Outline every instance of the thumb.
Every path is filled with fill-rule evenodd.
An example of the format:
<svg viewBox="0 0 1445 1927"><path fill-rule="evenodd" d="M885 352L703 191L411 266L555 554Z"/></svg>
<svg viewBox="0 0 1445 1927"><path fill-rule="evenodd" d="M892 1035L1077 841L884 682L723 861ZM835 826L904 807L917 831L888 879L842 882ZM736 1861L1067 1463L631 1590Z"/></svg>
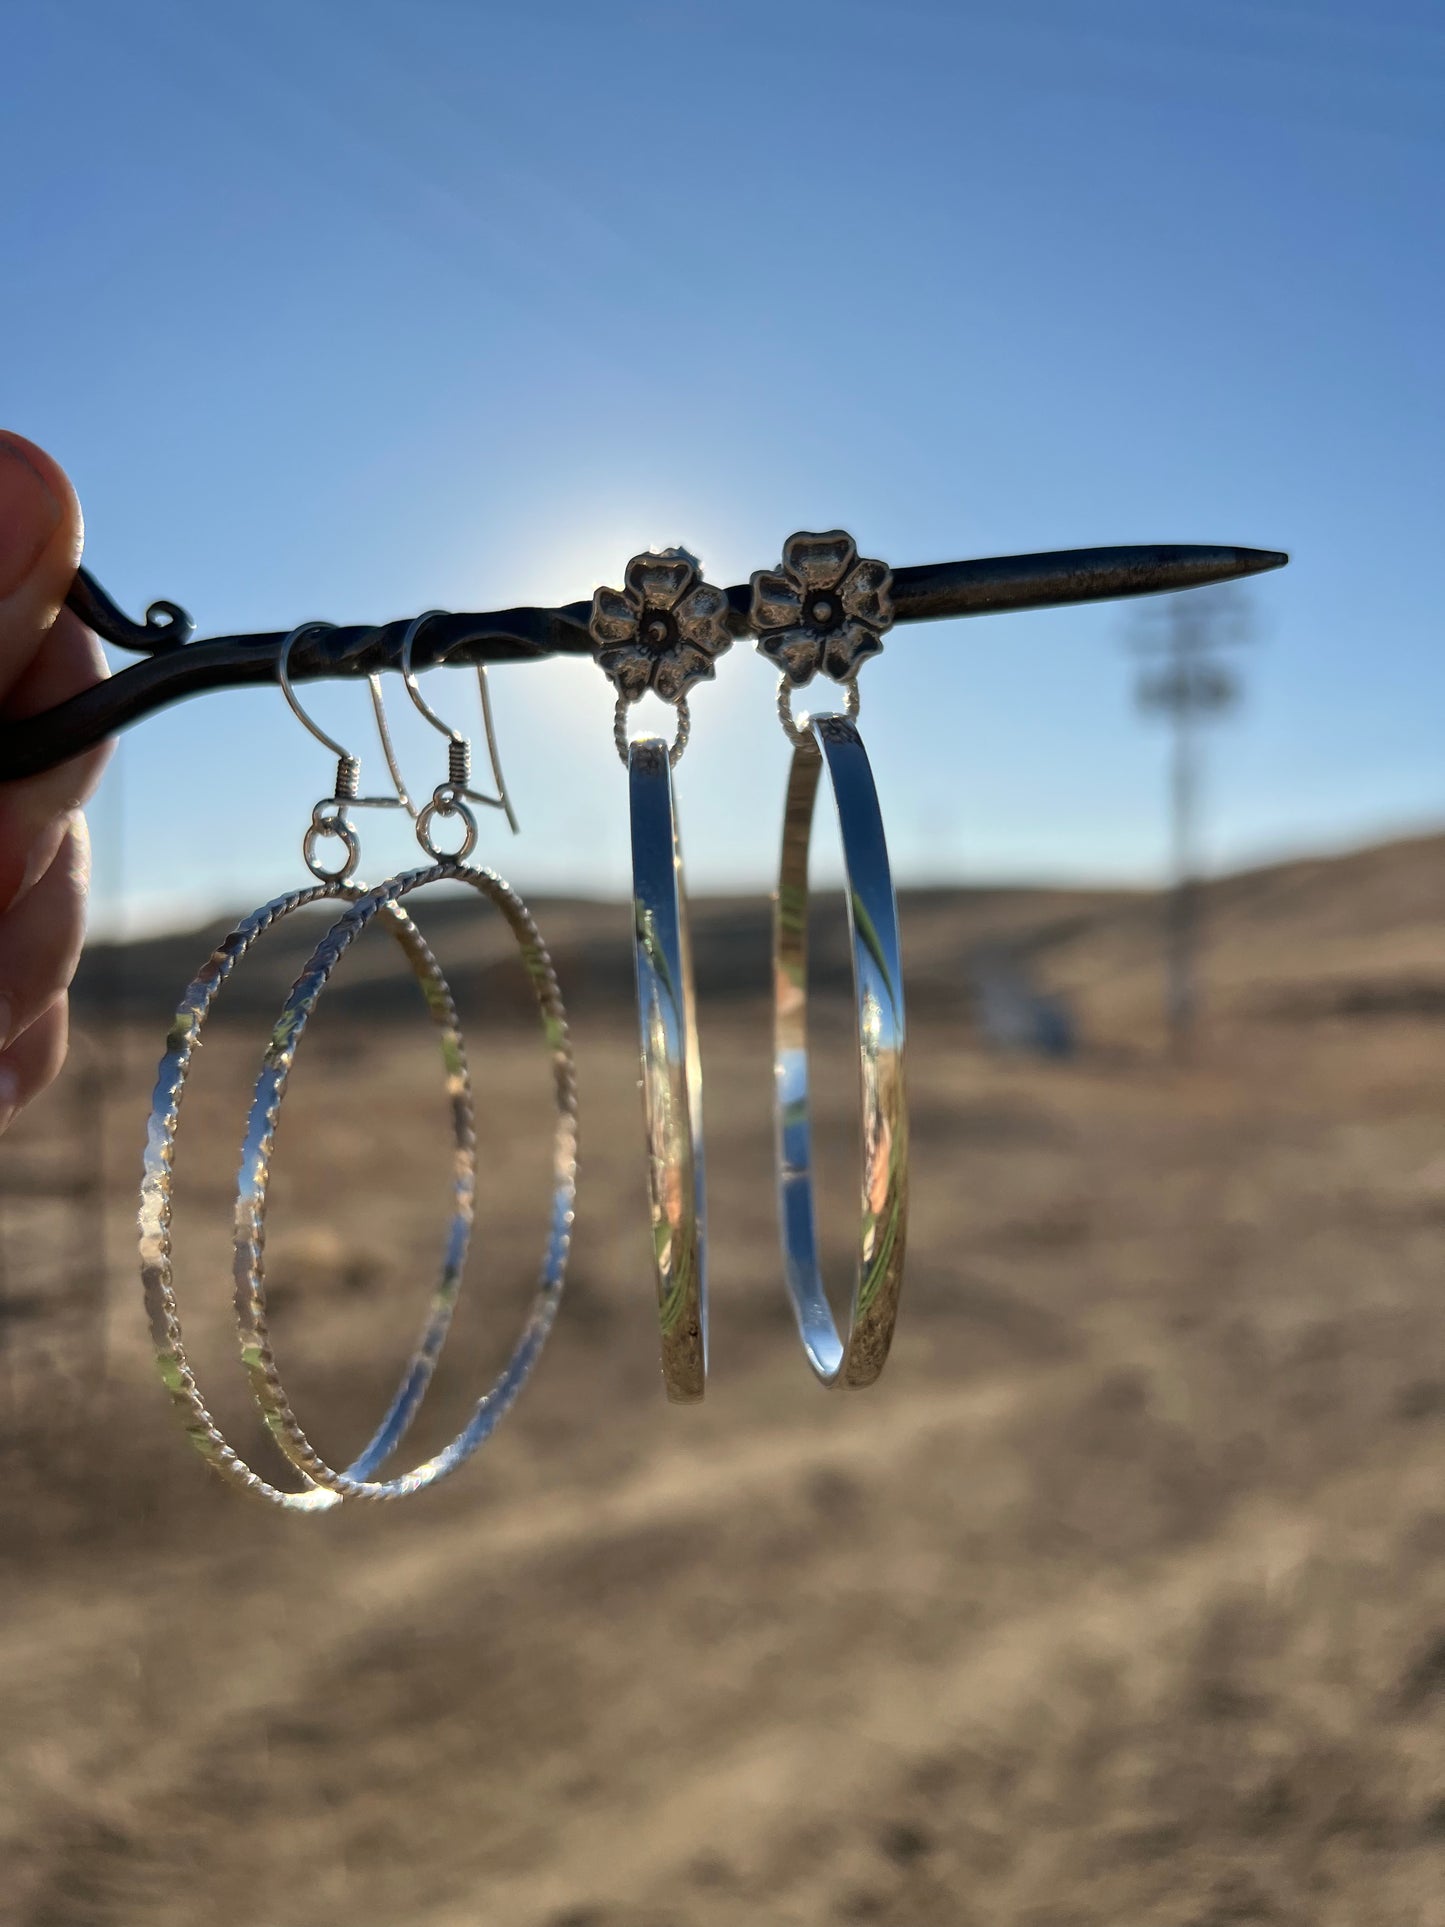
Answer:
<svg viewBox="0 0 1445 1927"><path fill-rule="evenodd" d="M50 456L18 435L0 432L0 704L31 666L58 615L79 563L83 540L83 524L79 504L68 478Z"/></svg>
<svg viewBox="0 0 1445 1927"><path fill-rule="evenodd" d="M0 715L19 719L45 709L103 678L107 670L95 639L64 604L80 555L84 531L79 504L67 476L52 457L20 436L0 430ZM93 788L108 752L102 747L38 777L0 786L0 910L42 875L63 840L69 817Z"/></svg>

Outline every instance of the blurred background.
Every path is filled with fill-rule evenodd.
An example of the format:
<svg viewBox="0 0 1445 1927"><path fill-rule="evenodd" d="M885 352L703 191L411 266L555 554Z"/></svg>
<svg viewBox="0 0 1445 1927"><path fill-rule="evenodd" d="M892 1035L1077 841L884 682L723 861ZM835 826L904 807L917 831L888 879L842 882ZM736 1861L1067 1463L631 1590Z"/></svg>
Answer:
<svg viewBox="0 0 1445 1927"><path fill-rule="evenodd" d="M739 645L700 692L678 787L696 914L712 1226L713 1382L701 1409L668 1409L657 1376L628 944L626 803L605 679L585 661L496 671L493 698L521 836L489 818L480 851L534 903L573 1014L582 1088L582 1192L567 1302L534 1384L480 1462L413 1505L292 1522L228 1495L188 1449L153 1378L134 1273L134 1202L148 1089L175 999L232 916L302 881L299 836L333 769L271 690L211 694L142 724L121 743L92 810L96 890L70 1069L0 1153L0 1918L26 1927L514 1925L1445 1923L1445 1415L1441 659L1430 563L1439 528L1442 21L1422 5L530 4L90 5L16 14L0 68L0 418L59 457L86 506L88 563L128 610L170 596L209 634L583 598L645 546L685 543L723 584L774 563L790 530L842 526L892 564L1101 544L1186 541L1289 549L1291 567L1225 593L907 628L863 679L864 719L900 886L911 1033L914 1224L898 1345L878 1388L830 1399L812 1385L786 1311L772 1216L767 912L787 758L767 667ZM414 992L379 935L346 960L301 1055L281 1132L267 1268L285 1371L320 1448L354 1453L389 1395L434 1265L447 1191L443 1086ZM440 896L417 912L458 990L478 1085L483 1189L463 1308L415 1443L439 1445L507 1354L536 1270L546 1193L546 1071L515 953L475 907ZM236 1143L262 1037L318 929L287 926L237 972L192 1083L178 1166L178 1286L203 1386L242 1451L267 1451L232 1360L229 1232ZM842 907L819 894L813 1015L825 1254L843 1293L856 1213L856 1088ZM384 779L363 689L312 685L310 707ZM412 787L439 780L438 744L388 692ZM368 816L366 874L410 862L405 824ZM423 687L450 722L477 731L475 686L436 674ZM815 874L838 875L821 821Z"/></svg>

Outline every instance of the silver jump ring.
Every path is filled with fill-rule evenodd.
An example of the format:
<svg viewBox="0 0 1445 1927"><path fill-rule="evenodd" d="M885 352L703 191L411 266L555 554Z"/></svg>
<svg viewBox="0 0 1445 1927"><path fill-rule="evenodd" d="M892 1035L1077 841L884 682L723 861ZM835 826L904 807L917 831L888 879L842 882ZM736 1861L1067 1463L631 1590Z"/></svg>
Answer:
<svg viewBox="0 0 1445 1927"><path fill-rule="evenodd" d="M162 1378L196 1449L225 1480L290 1511L315 1512L338 1504L338 1493L308 1482L308 1490L288 1491L274 1486L250 1468L230 1446L206 1407L187 1357L173 1283L171 1232L175 1143L187 1075L212 1004L238 962L265 932L298 909L329 899L355 904L366 895L362 887L326 882L287 894L252 913L217 949L184 994L171 1025L167 1050L160 1062L149 1123L139 1217L142 1282L153 1343ZM449 988L431 951L404 910L392 906L385 924L409 956L440 1032L454 1136L453 1209L439 1278L418 1340L389 1409L373 1437L347 1470L359 1478L370 1476L396 1448L412 1420L431 1377L454 1310L470 1234L475 1190L475 1135L469 1070Z"/></svg>
<svg viewBox="0 0 1445 1927"><path fill-rule="evenodd" d="M792 709L792 685L785 675L779 681L777 693L777 711L784 732L795 747L811 749L814 745L810 726L811 718L807 713L800 719L795 719ZM847 717L856 720L860 713L861 698L857 679L853 678L846 683L845 710Z"/></svg>
<svg viewBox="0 0 1445 1927"><path fill-rule="evenodd" d="M479 832L475 816L465 803L446 791L444 785L423 808L417 816L415 828L417 839L427 853L438 862L464 863L476 847ZM437 848L431 833L431 825L437 818L461 817L464 827L463 842L454 853Z"/></svg>
<svg viewBox="0 0 1445 1927"><path fill-rule="evenodd" d="M490 1435L521 1389L554 1321L562 1289L574 1211L576 1171L576 1083L564 1009L549 955L528 909L509 887L492 872L447 861L390 880L358 899L321 940L293 988L269 1042L249 1116L238 1186L235 1252L236 1310L243 1357L256 1397L282 1451L300 1472L330 1496L382 1500L406 1496L432 1485L469 1458ZM433 881L463 881L501 910L519 944L540 1012L544 1039L552 1062L557 1119L553 1145L553 1186L546 1245L533 1301L520 1338L502 1372L478 1402L469 1421L446 1447L410 1472L380 1481L357 1475L355 1466L339 1473L319 1457L295 1418L279 1376L267 1326L263 1263L264 1227L271 1159L279 1113L297 1047L337 962L374 916Z"/></svg>
<svg viewBox="0 0 1445 1927"><path fill-rule="evenodd" d="M674 740L667 752L670 768L676 767L689 742L691 727L690 711L686 696L682 696L674 705L677 719ZM629 767L630 741L627 728L627 717L632 701L624 694L619 694L614 707L613 734L616 751L624 767Z"/></svg>
<svg viewBox="0 0 1445 1927"><path fill-rule="evenodd" d="M775 1128L780 1229L786 1282L804 1347L815 1374L827 1385L867 1386L881 1373L891 1343L903 1273L908 1191L908 1133L903 1074L905 1022L896 903L876 790L861 737L851 718L825 714L810 719L807 740L795 750L789 777L774 927L774 1018ZM825 1292L818 1260L813 1189L807 1026L808 855L817 786L825 767L833 790L842 839L862 1076L863 1118L862 1218L847 1340L840 1338Z"/></svg>
<svg viewBox="0 0 1445 1927"><path fill-rule="evenodd" d="M340 884L350 881L358 865L360 857L359 839L353 826L342 815L321 813L319 806L302 840L303 858L310 873L324 883ZM344 845L345 856L340 868L328 868L316 858L317 843L323 838L339 840Z"/></svg>
<svg viewBox="0 0 1445 1927"><path fill-rule="evenodd" d="M664 1383L670 1401L691 1403L703 1397L707 1368L706 1222L701 1063L696 1025L692 957L668 750L662 738L633 740L628 753L633 879L634 952L641 1044L642 1085L648 1149L649 1195Z"/></svg>

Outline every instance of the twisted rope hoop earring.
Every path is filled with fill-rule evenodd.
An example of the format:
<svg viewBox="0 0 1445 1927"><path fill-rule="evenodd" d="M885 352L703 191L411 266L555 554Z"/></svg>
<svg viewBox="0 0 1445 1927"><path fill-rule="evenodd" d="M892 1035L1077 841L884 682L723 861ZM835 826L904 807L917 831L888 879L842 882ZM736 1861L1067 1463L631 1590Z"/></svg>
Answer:
<svg viewBox="0 0 1445 1927"><path fill-rule="evenodd" d="M294 986L269 1040L247 1123L237 1197L235 1258L236 1310L243 1337L243 1357L257 1401L283 1454L306 1478L330 1497L388 1501L427 1489L466 1461L490 1435L523 1387L554 1322L562 1291L575 1207L577 1124L576 1078L563 1005L549 955L526 906L497 875L446 857L426 868L393 879L357 899L320 942ZM281 1104L303 1032L341 956L372 919L395 908L398 899L433 882L466 883L500 909L518 943L539 1008L545 1048L551 1060L556 1118L553 1142L552 1185L543 1258L522 1333L500 1374L479 1398L468 1421L446 1447L407 1473L381 1480L369 1476L391 1451L365 1454L342 1471L323 1460L297 1421L281 1379L267 1325L264 1277L264 1234L270 1171Z"/></svg>
<svg viewBox="0 0 1445 1927"><path fill-rule="evenodd" d="M239 961L274 924L320 901L354 904L366 896L366 886L352 880L360 846L347 812L356 807L411 806L400 784L397 799L359 796L359 762L322 730L298 703L287 672L291 647L300 636L327 625L307 624L292 632L283 645L278 676L287 702L309 730L339 757L334 792L315 806L303 842L304 857L318 882L277 898L243 920L218 947L184 993L175 1013L157 1075L148 1130L139 1217L142 1286L159 1370L192 1443L212 1467L229 1482L289 1511L320 1511L337 1503L336 1492L310 1487L298 1492L276 1487L252 1469L228 1443L206 1406L189 1362L174 1288L171 1234L175 1145L186 1081L210 1008ZM452 1208L439 1275L418 1340L381 1425L349 1469L358 1477L369 1476L396 1448L416 1414L450 1325L467 1252L473 1213L475 1178L474 1115L466 1055L449 987L434 956L404 910L390 903L385 926L398 942L416 974L439 1035L452 1122L453 1150ZM318 844L329 837L342 843L341 864L328 868L318 853Z"/></svg>
<svg viewBox="0 0 1445 1927"><path fill-rule="evenodd" d="M708 1364L705 1171L701 1065L687 906L671 773L687 745L691 726L686 694L699 681L715 676L715 658L731 646L726 593L702 580L700 563L685 550L675 548L635 556L626 567L624 590L596 589L590 625L595 657L617 690L612 737L628 774L633 873L633 932L652 1237L664 1387L672 1402L696 1402L704 1395ZM671 747L655 735L628 740L627 712L649 689L676 708L677 727Z"/></svg>
<svg viewBox="0 0 1445 1927"><path fill-rule="evenodd" d="M785 543L781 570L753 574L750 619L761 652L781 666L778 714L794 750L788 782L774 924L774 1093L778 1204L785 1280L808 1361L824 1385L865 1386L880 1376L891 1345L904 1266L908 1185L908 1132L903 1073L905 1022L897 907L876 789L859 729L858 669L877 652L892 620L891 573L883 563L859 558L851 536L834 530L825 534L796 533ZM858 1251L848 1332L841 1337L828 1302L818 1257L813 1179L807 1028L808 859L816 793L826 769L841 829L857 1017L863 1105L863 1153ZM791 693L819 671L846 685L846 713L793 718Z"/></svg>
<svg viewBox="0 0 1445 1927"><path fill-rule="evenodd" d="M477 797L470 789L470 747L427 708L410 682L410 646L426 615L412 624L403 642L403 663L413 701L449 741L449 775L416 817L416 834L433 862L359 896L320 941L292 990L269 1039L248 1119L237 1192L235 1247L235 1303L242 1354L254 1395L281 1452L309 1483L333 1496L376 1501L406 1497L434 1484L467 1460L491 1434L524 1385L554 1322L563 1286L575 1206L577 1129L576 1077L562 1001L548 951L526 906L507 884L489 870L466 867L479 832L468 799L502 807L515 828L493 744L493 768L499 779L498 798ZM469 1419L447 1446L411 1471L381 1480L372 1476L399 1440L339 1471L321 1457L298 1421L281 1379L268 1326L264 1273L264 1229L275 1135L291 1069L305 1028L340 958L374 917L401 914L398 900L433 882L462 882L500 909L519 946L541 1017L544 1044L551 1061L556 1112L547 1234L538 1279L522 1332L499 1376L478 1400ZM460 819L464 837L456 855L444 854L434 843L435 824L446 817Z"/></svg>

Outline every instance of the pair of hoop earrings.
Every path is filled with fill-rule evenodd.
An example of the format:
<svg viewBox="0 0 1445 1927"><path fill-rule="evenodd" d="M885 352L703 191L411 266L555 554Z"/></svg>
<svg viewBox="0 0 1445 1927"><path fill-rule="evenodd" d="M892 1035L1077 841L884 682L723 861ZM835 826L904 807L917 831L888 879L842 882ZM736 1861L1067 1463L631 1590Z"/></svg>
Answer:
<svg viewBox="0 0 1445 1927"><path fill-rule="evenodd" d="M414 644L435 610L411 623L401 648L404 684L420 711L449 741L448 777L417 810L397 768L377 676L368 680L395 797L361 797L358 762L314 723L296 699L287 668L295 641L331 625L303 624L283 644L278 674L283 693L298 717L339 759L333 793L316 804L303 840L303 858L315 881L275 899L243 919L206 962L178 1004L159 1069L148 1130L140 1213L142 1282L160 1372L193 1444L223 1478L289 1511L323 1511L346 1499L378 1501L407 1496L434 1484L469 1458L493 1431L529 1375L553 1322L561 1292L574 1215L577 1131L576 1081L565 1012L547 949L526 905L494 871L467 865L479 835L473 805L497 806L516 825L498 761L484 670L478 680L497 796L486 796L471 787L469 745L425 704L411 671ZM439 1269L415 1348L379 1426L356 1458L340 1470L323 1460L298 1422L281 1379L269 1332L264 1275L264 1233L270 1167L280 1109L297 1048L315 1006L346 950L374 919L394 936L415 973L438 1036L452 1119L454 1171L451 1209ZM433 1375L455 1308L472 1229L476 1171L474 1116L465 1047L450 986L401 900L440 881L464 883L501 912L519 946L537 1003L555 1098L551 1196L543 1256L529 1312L512 1354L454 1439L432 1458L397 1476L377 1476L400 1446ZM174 1154L186 1080L209 1012L236 965L266 932L297 910L327 900L345 905L296 980L267 1043L245 1129L237 1186L234 1245L234 1306L243 1364L267 1429L303 1482L300 1490L280 1489L251 1468L226 1440L204 1402L186 1352L173 1281L171 1231ZM355 880L361 849L349 812L362 807L399 807L411 813L428 864L371 888ZM436 845L438 827L450 819L462 828L460 848L449 854ZM321 854L328 841L341 844L339 861L328 867Z"/></svg>
<svg viewBox="0 0 1445 1927"><path fill-rule="evenodd" d="M629 778L635 955L650 1203L664 1382L669 1399L689 1403L703 1397L708 1363L705 1171L701 1071L690 938L672 776L691 734L688 695L739 633L753 633L759 651L779 666L778 715L792 750L773 925L775 1161L783 1276L809 1363L822 1384L860 1387L878 1378L890 1350L903 1274L908 1192L907 1116L903 1080L905 1021L896 902L876 788L860 732L857 675L892 623L891 570L859 555L849 534L794 533L784 545L780 569L754 572L745 610L702 578L700 563L681 548L639 555L627 565L624 590L596 590L590 625L596 660L615 686L614 741ZM808 858L816 795L826 771L841 830L861 1072L863 1119L859 1234L848 1330L840 1335L821 1276L814 1200L807 1030ZM627 711L650 690L677 710L675 741L627 737ZM844 713L793 717L792 694L820 672L846 689Z"/></svg>

